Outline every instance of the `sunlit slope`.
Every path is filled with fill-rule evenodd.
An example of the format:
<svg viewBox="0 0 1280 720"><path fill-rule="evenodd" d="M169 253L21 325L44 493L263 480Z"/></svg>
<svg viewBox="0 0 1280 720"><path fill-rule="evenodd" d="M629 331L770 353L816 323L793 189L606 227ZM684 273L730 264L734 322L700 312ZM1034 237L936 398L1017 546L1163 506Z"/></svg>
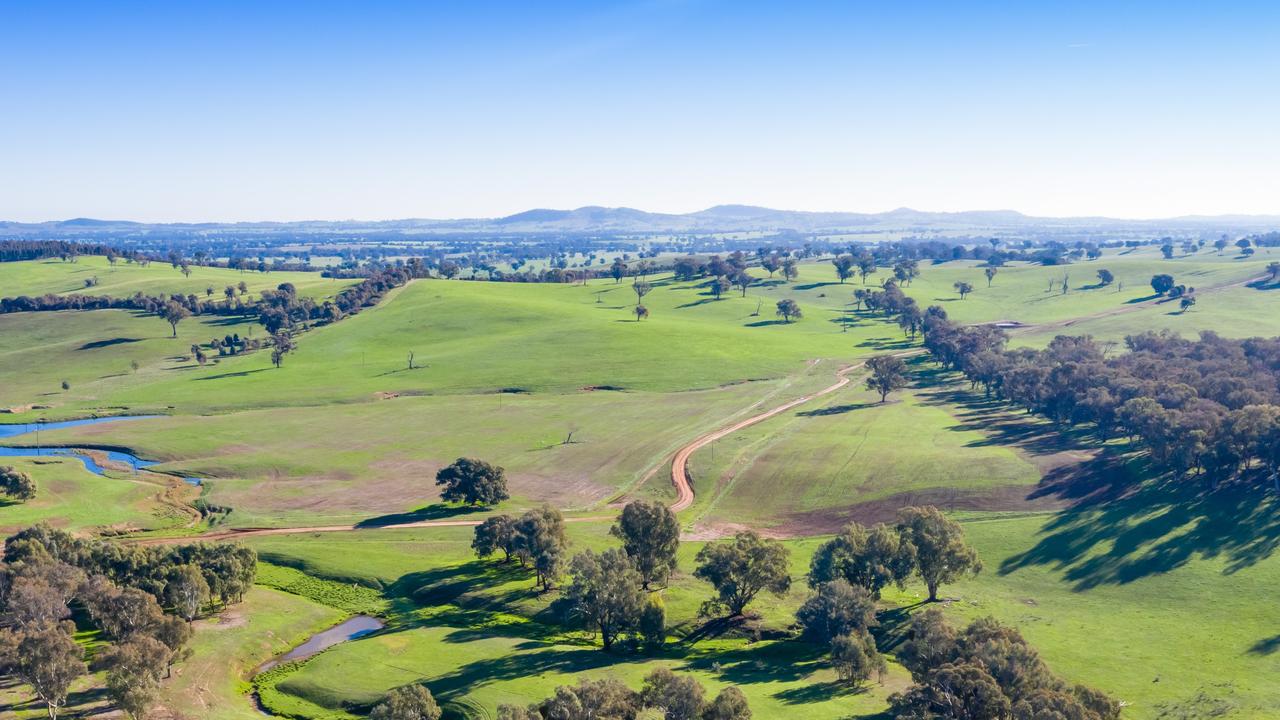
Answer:
<svg viewBox="0 0 1280 720"><path fill-rule="evenodd" d="M277 405L309 405L366 400L398 393L487 393L500 391L571 392L593 387L656 391L677 391L794 374L816 358L850 359L868 353L867 341L885 335L886 327L877 323L842 332L840 309L809 306L803 320L787 324L775 318L773 301L732 293L717 301L698 283L676 283L654 279L654 289L644 300L651 317L637 323L632 313L636 298L629 284L545 285L418 280L358 315L302 335L281 369L272 368L267 352L227 360L202 368L187 368L142 386L130 386L100 400L139 410L205 411ZM412 352L415 368L407 367Z"/></svg>
<svg viewBox="0 0 1280 720"><path fill-rule="evenodd" d="M273 289L284 282L292 283L301 295L319 298L330 297L356 281L324 278L317 272L291 272L275 271L266 273L190 265L190 275L186 276L167 262L153 262L147 266L118 260L113 267L104 256L79 256L73 263L55 259L0 263L0 297L78 294L124 297L140 292L147 295L189 294L223 300L226 287L236 287L244 281L250 295L256 297L262 290ZM86 281L97 282L87 287Z"/></svg>

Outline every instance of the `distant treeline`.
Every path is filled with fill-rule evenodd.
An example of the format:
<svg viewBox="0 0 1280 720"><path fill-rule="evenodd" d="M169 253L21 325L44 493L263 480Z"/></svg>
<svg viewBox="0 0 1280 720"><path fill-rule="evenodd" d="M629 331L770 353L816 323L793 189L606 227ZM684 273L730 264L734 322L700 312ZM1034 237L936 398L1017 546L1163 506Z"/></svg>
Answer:
<svg viewBox="0 0 1280 720"><path fill-rule="evenodd" d="M0 262L12 262L54 258L70 259L79 255L106 255L114 250L107 245L48 240L9 240L0 242Z"/></svg>
<svg viewBox="0 0 1280 720"><path fill-rule="evenodd" d="M20 312L114 309L136 310L159 315L176 306L193 315L256 316L271 334L307 322L334 322L377 303L390 289L407 283L410 279L427 276L427 268L422 262L412 262L404 265L383 268L338 293L334 300L317 304L311 297L299 297L292 283L282 283L274 290L264 291L259 300L247 299L245 284L226 287L221 296L207 291L204 297L195 294L147 295L140 293L124 297L97 296L80 294L7 297L0 299L0 314Z"/></svg>
<svg viewBox="0 0 1280 720"><path fill-rule="evenodd" d="M948 320L945 310L935 305L923 311L891 281L884 290L867 293L861 298L868 309L893 317L908 335L923 333L925 347L940 365L963 373L975 386L1062 426L1089 426L1101 442L1122 435L1147 453L1156 466L1180 475L1206 476L1214 488L1224 479L1268 482L1280 492L1280 338L1227 339L1203 330L1198 340L1183 339L1175 334L1148 332L1124 338L1128 352L1109 357L1109 348L1089 337L1058 336L1044 349L1006 349L1007 335L994 325L963 326Z"/></svg>

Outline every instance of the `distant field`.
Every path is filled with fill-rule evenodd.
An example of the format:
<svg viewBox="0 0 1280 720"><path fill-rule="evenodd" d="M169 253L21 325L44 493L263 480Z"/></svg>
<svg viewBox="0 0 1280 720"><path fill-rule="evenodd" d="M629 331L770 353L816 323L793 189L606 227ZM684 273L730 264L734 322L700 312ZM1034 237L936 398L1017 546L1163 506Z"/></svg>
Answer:
<svg viewBox="0 0 1280 720"><path fill-rule="evenodd" d="M213 316L191 317L181 322L176 339L171 336L170 326L161 318L138 311L98 310L0 314L0 336L7 340L0 348L0 375L6 379L0 386L0 408L14 408L20 417L72 417L93 414L118 414L128 409L115 404L112 397L168 380L198 367L190 355L190 345L233 333L262 339L266 334L262 327L252 322ZM46 411L27 412L29 405L48 406ZM167 410L168 402L151 409ZM61 382L67 381L71 389L62 390Z"/></svg>
<svg viewBox="0 0 1280 720"><path fill-rule="evenodd" d="M146 266L119 261L113 266L102 256L80 256L73 262L64 262L57 259L0 263L0 297L33 296L48 294L81 294L125 297L140 292L147 295L190 294L206 297L209 287L213 290L212 298L223 300L225 288L245 281L250 295L257 296L262 290L273 289L285 282L294 284L300 295L320 298L332 296L355 281L324 278L317 272L286 272L276 271L265 273L190 265L191 275L186 276L166 262L154 262ZM86 286L85 281L95 279L98 284Z"/></svg>
<svg viewBox="0 0 1280 720"><path fill-rule="evenodd" d="M659 496L670 496L670 481L664 463L680 444L761 402L779 402L801 395L816 384L829 384L833 367L824 365L795 380L748 383L712 390L665 394L598 391L563 394L435 396L408 397L346 405L261 410L211 416L188 416L81 427L44 433L47 442L125 445L148 458L168 461L157 470L216 478L207 483L211 502L234 507L232 524L309 525L361 520L378 515L413 512L439 501L433 473L462 455L486 458L507 467L516 503L546 501L568 508L594 508L640 483L652 471Z"/></svg>
<svg viewBox="0 0 1280 720"><path fill-rule="evenodd" d="M284 405L314 405L370 400L378 393L490 393L503 389L537 392L576 392L588 387L664 392L707 388L748 380L779 378L803 371L807 362L818 358L849 359L866 355L883 329L870 324L841 333L843 311L810 306L807 318L787 325L774 317L773 303L732 292L717 302L697 283L676 283L654 277L654 291L644 299L652 317L637 323L631 313L635 297L628 283L597 282L587 286L514 284L419 280L359 315L308 333L278 371L265 352L165 374L146 383L96 392L97 403L126 406L134 411L201 412ZM82 331L56 328L57 318L36 319L61 337L78 337ZM182 326L179 335L198 339L201 334ZM408 353L415 353L415 370L408 370Z"/></svg>
<svg viewBox="0 0 1280 720"><path fill-rule="evenodd" d="M1071 326L1054 326L1038 333L1035 328L1015 334L1015 343L1043 344L1057 334L1091 334L1112 339L1150 327L1149 319L1159 317L1159 326L1194 333L1197 328L1211 327L1232 336L1280 333L1280 314L1268 311L1270 297L1267 292L1244 287L1215 292L1210 288L1262 276L1268 263L1280 257L1263 252L1247 260L1231 254L1218 255L1211 250L1166 261L1154 247L1131 251L1109 251L1100 259L1055 266L1015 263L1000 268L988 288L983 265L975 261L955 261L938 264L920 263L920 276L902 289L923 307L939 305L956 321L967 323L1009 321L1037 325L1077 320ZM761 291L771 295L790 293L802 302L831 308L852 307L854 290L862 287L875 288L892 273L885 269L867 278L866 286L856 276L841 285L829 261L802 263L799 277L793 284L772 286ZM1138 303L1154 298L1149 282L1154 274L1173 274L1176 282L1200 289L1199 304L1183 317L1174 303L1134 308ZM962 301L953 286L958 280L970 283L975 291ZM1099 287L1096 272L1102 268L1113 272L1115 283ZM1091 316L1133 308L1133 312L1100 319ZM1061 292L1064 276L1068 282L1068 293Z"/></svg>

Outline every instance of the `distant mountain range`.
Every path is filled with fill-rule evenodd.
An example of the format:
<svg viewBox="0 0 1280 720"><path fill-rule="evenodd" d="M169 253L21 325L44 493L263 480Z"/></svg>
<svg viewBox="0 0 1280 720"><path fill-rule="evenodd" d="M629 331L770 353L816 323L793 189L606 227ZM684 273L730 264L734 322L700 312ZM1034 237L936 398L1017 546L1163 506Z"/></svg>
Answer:
<svg viewBox="0 0 1280 720"><path fill-rule="evenodd" d="M409 235L445 233L543 234L556 233L591 233L626 234L745 232L749 231L818 233L883 231L907 234L946 231L966 231L977 233L1024 232L1035 229L1065 231L1099 229L1149 232L1203 231L1217 229L1249 232L1280 228L1280 215L1187 216L1161 219L1133 220L1098 217L1035 217L1009 210L946 212L930 212L904 208L878 213L791 211L744 205L721 205L686 214L654 213L631 208L590 206L570 210L534 209L500 218L436 219L205 223L150 223L84 218L38 223L0 222L0 237L113 236L161 236L313 234L403 233Z"/></svg>

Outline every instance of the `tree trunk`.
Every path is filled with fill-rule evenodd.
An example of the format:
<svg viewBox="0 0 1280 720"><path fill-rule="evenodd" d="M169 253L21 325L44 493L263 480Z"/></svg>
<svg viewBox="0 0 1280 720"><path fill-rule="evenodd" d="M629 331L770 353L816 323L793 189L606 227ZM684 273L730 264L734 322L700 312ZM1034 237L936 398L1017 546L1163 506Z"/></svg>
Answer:
<svg viewBox="0 0 1280 720"><path fill-rule="evenodd" d="M928 602L937 602L938 598L937 599L938 583L931 581L927 583L929 595Z"/></svg>

